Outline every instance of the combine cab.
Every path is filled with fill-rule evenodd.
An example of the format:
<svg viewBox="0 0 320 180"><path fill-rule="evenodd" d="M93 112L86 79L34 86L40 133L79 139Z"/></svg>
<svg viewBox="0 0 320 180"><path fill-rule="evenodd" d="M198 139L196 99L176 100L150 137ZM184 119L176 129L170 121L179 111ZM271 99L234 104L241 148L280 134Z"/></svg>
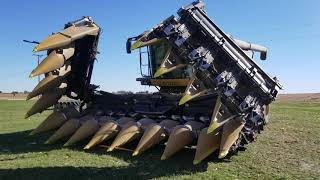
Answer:
<svg viewBox="0 0 320 180"><path fill-rule="evenodd" d="M56 104L63 95L81 102L79 109L68 106L54 110L52 114L30 134L35 134L56 129L55 133L46 141L47 145L69 137L64 146L69 146L87 138L93 137L83 149L89 149L108 140L113 139L107 150L108 152L124 149L125 144L136 140L137 144L132 155L136 156L158 144L166 144L161 160L167 159L181 151L187 146L195 148L194 164L198 164L215 151L219 151L219 158L224 158L246 148L247 144L253 141L262 130L267 121L270 103L274 100L281 86L275 78L271 78L253 61L253 52L259 52L263 61L267 56L267 49L262 46L235 39L225 33L206 16L203 2L195 2L177 11L179 17L171 16L150 30L136 37L129 38L126 45L128 53L139 48L141 77L136 79L143 85L156 86L160 91L150 94L114 94L97 90L97 86L90 84L90 80L98 44L100 29L89 16L67 24L63 30L48 37L35 47L34 52L46 50L48 55L36 69L31 72L31 77L45 73L45 77L33 90L28 99L41 94L42 96L26 114L26 118L34 114L39 113Z"/></svg>

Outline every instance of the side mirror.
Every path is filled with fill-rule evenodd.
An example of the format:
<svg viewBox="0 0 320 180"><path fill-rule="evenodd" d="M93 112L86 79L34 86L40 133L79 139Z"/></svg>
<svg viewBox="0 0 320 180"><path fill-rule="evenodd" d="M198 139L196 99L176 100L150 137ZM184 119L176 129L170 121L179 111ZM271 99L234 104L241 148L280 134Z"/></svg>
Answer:
<svg viewBox="0 0 320 180"><path fill-rule="evenodd" d="M260 59L262 60L266 60L267 58L267 51L264 51L260 53Z"/></svg>
<svg viewBox="0 0 320 180"><path fill-rule="evenodd" d="M132 42L132 38L128 38L126 44L126 50L128 54L131 54L131 47L132 43L130 42Z"/></svg>

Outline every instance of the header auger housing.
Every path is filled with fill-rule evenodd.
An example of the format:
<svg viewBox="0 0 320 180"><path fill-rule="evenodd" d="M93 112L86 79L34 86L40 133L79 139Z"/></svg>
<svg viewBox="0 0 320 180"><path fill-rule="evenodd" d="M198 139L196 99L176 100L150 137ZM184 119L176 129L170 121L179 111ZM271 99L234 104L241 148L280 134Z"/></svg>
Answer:
<svg viewBox="0 0 320 180"><path fill-rule="evenodd" d="M48 57L31 73L31 77L45 73L46 76L33 91L28 98L43 94L40 98L26 115L28 117L36 113L40 112L57 103L63 94L82 102L78 111L73 107L66 107L55 111L30 134L35 134L49 130L58 129L45 143L49 144L54 143L64 137L71 136L64 146L70 146L93 135L90 142L86 145L85 150L111 139L115 139L106 151L110 152L116 149L121 150L126 143L133 141L138 141L137 147L133 152L133 156L137 156L157 144L167 142L160 160L165 160L180 151L186 146L196 147L195 157L193 163L198 164L215 151L219 151L219 159L245 148L247 144L253 141L266 123L269 110L269 104L274 100L281 86L276 80L271 78L257 65L253 59L252 51L260 52L263 60L267 57L267 48L262 46L235 39L225 33L206 16L203 2L195 2L177 11L179 17L171 16L150 30L143 33L137 37L129 38L126 45L128 54L135 49L147 48L139 53L148 52L148 72L137 79L144 85L150 85L159 87L159 92L148 94L115 94L94 90L98 87L90 84L90 80L97 49L100 28L88 17L66 24L65 29L48 37L37 46L34 51L48 50Z"/></svg>

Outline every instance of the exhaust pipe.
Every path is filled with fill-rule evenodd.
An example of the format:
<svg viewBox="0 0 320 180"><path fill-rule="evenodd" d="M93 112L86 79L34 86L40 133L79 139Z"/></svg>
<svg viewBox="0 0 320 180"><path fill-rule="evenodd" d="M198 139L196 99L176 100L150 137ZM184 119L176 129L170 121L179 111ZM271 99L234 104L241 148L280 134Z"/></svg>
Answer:
<svg viewBox="0 0 320 180"><path fill-rule="evenodd" d="M267 58L267 53L268 49L265 47L260 45L247 42L242 40L234 39L231 37L240 48L244 50L251 50L257 52L261 53L260 54L260 59L262 60L266 60Z"/></svg>

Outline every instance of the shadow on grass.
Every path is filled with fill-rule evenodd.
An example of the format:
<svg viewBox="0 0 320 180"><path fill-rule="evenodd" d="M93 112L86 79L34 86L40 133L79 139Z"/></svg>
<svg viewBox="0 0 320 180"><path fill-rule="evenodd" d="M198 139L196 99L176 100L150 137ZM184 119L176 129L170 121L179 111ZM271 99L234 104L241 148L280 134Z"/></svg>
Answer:
<svg viewBox="0 0 320 180"><path fill-rule="evenodd" d="M74 167L70 166L60 167L40 167L16 169L0 169L0 179L76 179L120 179L147 179L166 176L165 177L176 175L188 175L193 173L206 171L208 166L207 162L204 162L199 165L193 165L192 162L195 151L191 149L186 149L182 151L177 155L165 161L161 161L160 158L164 148L160 146L152 149L138 157L132 157L130 152L121 151L117 151L107 154L109 155L123 160L129 163L129 166L115 167ZM0 152L11 154L18 154L30 152L44 152L56 149L63 149L62 144L52 145L47 145L41 144L53 133L49 133L31 137L27 135L31 132L29 131L25 131L21 132L18 132L6 134L0 134ZM94 149L86 152L101 155L106 155L106 150L98 147ZM73 151L79 151L83 152L82 148L84 144L80 144L76 146L70 147ZM133 142L126 147L133 149L136 145L137 142ZM210 158L210 161L219 162L216 158Z"/></svg>
<svg viewBox="0 0 320 180"><path fill-rule="evenodd" d="M17 180L26 179L73 179L125 179L147 179L165 176L170 176L176 174L182 175L197 172L199 171L199 168L187 169L182 170L184 171L178 171L174 169L163 171L162 169L161 173L147 171L133 164L125 167L107 167L103 168L91 167L73 167L69 166L61 167L38 167L34 168L14 169L0 169L0 176L2 180L7 180L19 179ZM159 169L155 168L156 169L152 169L156 171ZM205 170L205 168L202 169Z"/></svg>
<svg viewBox="0 0 320 180"><path fill-rule="evenodd" d="M28 131L14 132L15 133L0 134L0 141L1 143L0 148L0 152L8 153L13 154L17 154L31 152L41 152L50 151L54 149L59 149L62 147L59 145L52 145L50 146L42 144L49 138L52 133L46 133L36 136L29 136L30 131L32 130L26 130Z"/></svg>

